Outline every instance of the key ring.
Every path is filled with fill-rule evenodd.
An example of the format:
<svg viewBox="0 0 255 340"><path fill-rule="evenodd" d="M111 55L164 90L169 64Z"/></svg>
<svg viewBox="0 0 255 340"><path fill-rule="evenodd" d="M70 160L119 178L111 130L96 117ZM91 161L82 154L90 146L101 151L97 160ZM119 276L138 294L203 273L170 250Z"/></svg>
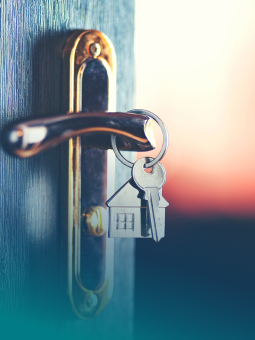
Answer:
<svg viewBox="0 0 255 340"><path fill-rule="evenodd" d="M127 113L133 113L141 115L150 117L156 121L160 127L163 135L163 143L162 148L160 152L156 158L149 162L144 165L144 168L149 168L151 167L160 161L164 155L168 147L168 133L166 128L164 124L160 118L158 116L151 112L146 110L140 109L135 109L133 110L127 111ZM111 144L117 158L125 165L131 168L132 168L134 163L131 162L124 158L119 151L116 144L116 135L111 135Z"/></svg>

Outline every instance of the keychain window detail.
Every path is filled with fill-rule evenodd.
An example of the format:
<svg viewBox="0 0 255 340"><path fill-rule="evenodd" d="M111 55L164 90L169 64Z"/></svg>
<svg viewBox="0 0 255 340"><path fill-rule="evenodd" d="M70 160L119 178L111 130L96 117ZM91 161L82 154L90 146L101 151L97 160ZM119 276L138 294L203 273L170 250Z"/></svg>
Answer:
<svg viewBox="0 0 255 340"><path fill-rule="evenodd" d="M116 229L130 229L134 230L134 214L132 213L117 213L116 216Z"/></svg>

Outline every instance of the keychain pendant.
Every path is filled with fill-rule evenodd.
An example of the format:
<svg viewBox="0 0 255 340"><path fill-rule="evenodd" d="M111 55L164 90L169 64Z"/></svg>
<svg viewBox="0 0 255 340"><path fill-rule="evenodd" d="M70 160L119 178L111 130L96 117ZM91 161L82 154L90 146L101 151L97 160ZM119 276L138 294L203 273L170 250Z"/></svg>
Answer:
<svg viewBox="0 0 255 340"><path fill-rule="evenodd" d="M148 208L148 203L145 199L145 192L139 188L131 177L106 203L109 209L109 237L130 238L152 238L153 236L151 230L151 220ZM165 209L169 204L162 195L162 191L160 188L159 193L159 199L158 210L160 222L157 226L159 234L163 237L165 236Z"/></svg>

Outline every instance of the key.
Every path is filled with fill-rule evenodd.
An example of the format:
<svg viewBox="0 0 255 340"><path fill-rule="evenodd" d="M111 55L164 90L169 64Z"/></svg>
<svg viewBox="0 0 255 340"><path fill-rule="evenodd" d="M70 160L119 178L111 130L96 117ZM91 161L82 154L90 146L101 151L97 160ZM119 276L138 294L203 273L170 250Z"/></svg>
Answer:
<svg viewBox="0 0 255 340"><path fill-rule="evenodd" d="M165 183L166 179L166 173L164 168L162 164L158 162L157 164L152 167L152 171L150 173L146 173L144 169L144 164L152 160L152 158L145 157L138 160L134 165L132 169L132 175L135 182L139 188L145 192L145 198L148 202L148 206L152 233L152 237L154 241L159 242L162 237L164 237L163 226L161 226L158 207L160 194L159 191Z"/></svg>

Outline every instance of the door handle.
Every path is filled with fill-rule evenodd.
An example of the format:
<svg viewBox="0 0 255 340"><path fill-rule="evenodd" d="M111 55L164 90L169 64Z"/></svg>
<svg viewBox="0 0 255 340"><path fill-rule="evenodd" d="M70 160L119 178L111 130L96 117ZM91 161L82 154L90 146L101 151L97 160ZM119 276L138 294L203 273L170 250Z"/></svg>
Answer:
<svg viewBox="0 0 255 340"><path fill-rule="evenodd" d="M112 149L110 136L113 134L122 138L117 138L117 145L120 150L137 151L148 151L154 149L155 143L153 136L151 119L134 114L114 112L78 112L80 113L58 116L38 118L30 120L22 120L8 125L4 130L2 136L2 143L6 151L13 155L23 158L27 158L58 144L63 141L77 136L81 136L81 146L87 148Z"/></svg>
<svg viewBox="0 0 255 340"><path fill-rule="evenodd" d="M63 52L63 99L62 108L66 115L38 118L16 121L5 127L2 134L2 145L10 154L24 158L30 157L46 149L66 140L62 148L62 214L61 218L62 226L63 262L66 263L67 291L73 310L78 317L85 319L92 318L101 313L111 298L113 287L113 250L114 240L107 237L107 219L105 205L106 200L114 193L114 179L115 159L111 144L111 135L117 135L117 145L120 150L139 151L148 151L155 147L151 119L137 114L115 112L116 90L116 59L114 49L110 41L103 33L93 30L77 30L69 37Z"/></svg>

